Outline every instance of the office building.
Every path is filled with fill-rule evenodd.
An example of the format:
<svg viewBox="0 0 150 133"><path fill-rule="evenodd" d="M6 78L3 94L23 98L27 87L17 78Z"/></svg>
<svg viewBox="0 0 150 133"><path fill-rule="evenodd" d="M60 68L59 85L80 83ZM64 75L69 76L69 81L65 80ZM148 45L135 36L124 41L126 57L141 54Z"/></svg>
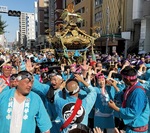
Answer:
<svg viewBox="0 0 150 133"><path fill-rule="evenodd" d="M20 17L19 20L19 31L20 37L19 41L21 45L22 46L29 49L34 46L33 42L35 42L35 24L34 13L30 13L22 12Z"/></svg>

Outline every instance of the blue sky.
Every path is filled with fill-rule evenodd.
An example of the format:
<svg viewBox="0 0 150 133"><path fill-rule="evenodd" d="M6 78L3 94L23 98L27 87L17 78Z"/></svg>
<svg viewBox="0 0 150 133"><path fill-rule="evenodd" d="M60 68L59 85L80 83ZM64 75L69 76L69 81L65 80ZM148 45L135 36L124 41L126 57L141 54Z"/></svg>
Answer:
<svg viewBox="0 0 150 133"><path fill-rule="evenodd" d="M36 0L0 0L0 6L7 6L8 8L8 10L15 10L19 11L26 12L34 13L34 1L38 1ZM13 42L15 40L16 36L16 30L19 30L19 18L17 17L13 17L6 15L8 14L0 13L1 17L2 15L2 20L7 22L5 23L8 25L5 30L6 30L6 31L5 35L8 41L9 42Z"/></svg>

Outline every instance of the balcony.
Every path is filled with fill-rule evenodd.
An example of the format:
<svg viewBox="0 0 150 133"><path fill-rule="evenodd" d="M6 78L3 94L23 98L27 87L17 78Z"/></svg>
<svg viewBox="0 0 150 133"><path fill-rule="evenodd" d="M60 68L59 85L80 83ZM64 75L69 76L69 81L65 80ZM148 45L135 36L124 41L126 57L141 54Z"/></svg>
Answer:
<svg viewBox="0 0 150 133"><path fill-rule="evenodd" d="M143 17L150 17L150 1L144 1L143 8Z"/></svg>

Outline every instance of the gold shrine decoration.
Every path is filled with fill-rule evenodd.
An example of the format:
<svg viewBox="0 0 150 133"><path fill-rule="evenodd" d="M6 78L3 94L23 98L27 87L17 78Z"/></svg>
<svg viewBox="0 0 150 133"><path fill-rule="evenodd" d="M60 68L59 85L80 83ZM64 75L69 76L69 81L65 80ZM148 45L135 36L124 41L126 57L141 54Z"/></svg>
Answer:
<svg viewBox="0 0 150 133"><path fill-rule="evenodd" d="M60 18L62 19L64 23L61 23L56 26L57 31L56 31L54 36L53 37L49 34L49 37L47 38L52 45L54 49L58 49L57 54L60 54L57 56L67 59L67 62L69 62L69 65L72 61L72 57L74 57L74 53L68 52L70 50L77 50L81 52L80 57L82 56L83 58L83 55L85 60L86 56L86 50L91 47L92 47L92 54L94 55L93 47L94 45L94 41L101 35L99 34L100 28L97 26L91 28L93 32L92 36L87 34L86 32L82 30L78 27L77 23L81 22L82 19L80 14L74 12L74 7L73 3L69 4L68 4L67 8L63 10ZM50 32L51 31L47 30L48 33L50 33ZM84 51L84 56L83 54ZM58 12L60 12L59 10Z"/></svg>
<svg viewBox="0 0 150 133"><path fill-rule="evenodd" d="M46 49L42 49L39 51L44 52L49 52L53 54L55 54L55 50L54 49L50 49L48 48Z"/></svg>
<svg viewBox="0 0 150 133"><path fill-rule="evenodd" d="M71 4L68 4L67 8L68 12L73 13L74 13L74 7L73 3L69 3Z"/></svg>

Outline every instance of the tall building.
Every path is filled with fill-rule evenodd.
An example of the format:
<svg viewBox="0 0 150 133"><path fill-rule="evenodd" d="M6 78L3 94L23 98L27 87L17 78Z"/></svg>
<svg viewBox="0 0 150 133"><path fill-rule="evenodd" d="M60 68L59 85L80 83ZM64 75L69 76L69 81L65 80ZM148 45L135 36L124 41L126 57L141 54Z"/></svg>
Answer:
<svg viewBox="0 0 150 133"><path fill-rule="evenodd" d="M44 35L47 33L45 32L49 27L49 0L38 0L38 35Z"/></svg>
<svg viewBox="0 0 150 133"><path fill-rule="evenodd" d="M34 3L34 12L35 16L34 14L35 18L35 36L37 40L38 34L38 4L36 0Z"/></svg>
<svg viewBox="0 0 150 133"><path fill-rule="evenodd" d="M126 23L126 31L129 31L131 33L130 40L129 40L127 45L128 51L128 53L133 53L131 52L138 53L139 40L140 36L141 19L142 15L142 8L141 8L143 3L142 2L143 0L140 2L142 3L139 3L140 1L135 2L134 0L127 0L126 3L127 7L126 5L126 18L127 16ZM141 5L141 7L138 6Z"/></svg>
<svg viewBox="0 0 150 133"><path fill-rule="evenodd" d="M28 48L30 49L34 44L32 43L35 42L35 24L34 13L30 13L22 12L20 17L19 20L19 24L20 42L21 46L25 46L23 47Z"/></svg>
<svg viewBox="0 0 150 133"><path fill-rule="evenodd" d="M37 45L38 49L49 48L50 46L50 45L46 38L47 38L47 36L51 34L52 36L54 35L58 24L63 22L62 21L60 18L60 13L56 11L61 10L63 10L65 7L65 0L38 0L38 7L37 5L38 9L38 43Z"/></svg>
<svg viewBox="0 0 150 133"><path fill-rule="evenodd" d="M5 48L5 45L7 41L4 34L1 34L0 37L0 48Z"/></svg>
<svg viewBox="0 0 150 133"><path fill-rule="evenodd" d="M27 42L26 41L26 33L27 35L26 30L27 25L26 20L26 13L21 13L21 15L19 19L19 26L20 36L20 40L19 38L20 44L21 46L25 46Z"/></svg>
<svg viewBox="0 0 150 133"><path fill-rule="evenodd" d="M148 0L98 0L94 0L94 4L93 4L95 11L94 9L93 16L94 16L93 21L94 26L100 26L100 29L101 37L97 43L99 45L103 47L100 51L106 51L103 49L107 47L108 44L108 49L109 53L113 51L113 50L117 50L118 53L123 53L123 51L125 51L129 53L138 53L138 51L149 52L150 52L150 7L150 1ZM129 38L127 39L122 36L123 31L124 32L129 33Z"/></svg>
<svg viewBox="0 0 150 133"><path fill-rule="evenodd" d="M38 4L36 0L34 3L34 9L35 23L35 48L37 51L38 39Z"/></svg>
<svg viewBox="0 0 150 133"><path fill-rule="evenodd" d="M55 30L57 30L57 26L64 21L61 20L63 19L60 19L61 14L62 13L57 10L63 11L64 8L65 10L66 5L66 1L64 0L55 0L54 3L54 13L55 17L54 18L55 26Z"/></svg>
<svg viewBox="0 0 150 133"><path fill-rule="evenodd" d="M48 44L46 40L46 35L49 34L45 31L49 29L49 0L38 0L37 5L37 17L38 21L37 28L38 26L37 30L38 28L38 33L37 37L38 35L37 44L37 48L40 49L46 48Z"/></svg>
<svg viewBox="0 0 150 133"><path fill-rule="evenodd" d="M60 25L58 24L63 23L62 19L60 19L60 17L61 13L66 6L66 1L64 0L49 0L49 31L52 36L54 35L56 30L57 30L57 25Z"/></svg>
<svg viewBox="0 0 150 133"><path fill-rule="evenodd" d="M49 0L49 21L50 19L49 24L49 29L51 29L47 32L50 32L51 35L54 35L55 33L55 1L53 0Z"/></svg>
<svg viewBox="0 0 150 133"><path fill-rule="evenodd" d="M27 48L29 48L29 49L34 47L35 41L35 18L34 13L27 13L26 20L27 25L26 30L27 35L26 33L27 42Z"/></svg>
<svg viewBox="0 0 150 133"><path fill-rule="evenodd" d="M132 53L133 52L138 53L140 51L150 52L150 18L150 1L148 0L127 0L126 3L126 22L126 31L132 32L131 33L131 38L129 42L128 48L128 52Z"/></svg>
<svg viewBox="0 0 150 133"><path fill-rule="evenodd" d="M125 0L94 0L93 6L94 8L93 17L93 27L97 27L98 32L100 32L101 36L96 42L97 49L103 52L104 53L106 52L111 53L114 51L123 52L124 50L124 39L121 39L121 32L124 31L125 31L126 25L125 21L126 19L126 4ZM118 51L117 49L118 47ZM106 50L107 49L109 50Z"/></svg>
<svg viewBox="0 0 150 133"><path fill-rule="evenodd" d="M17 43L19 40L19 36L20 34L18 29L16 32L16 39Z"/></svg>
<svg viewBox="0 0 150 133"><path fill-rule="evenodd" d="M117 50L118 45L121 45L123 40L119 39L121 38L121 32L125 30L125 23L126 15L125 17L126 4L125 0L66 0L66 5L67 5L72 2L73 4L74 2L74 8L75 12L79 12L81 15L83 19L83 22L78 25L81 29L86 31L88 33L86 34L92 35L93 30L97 31L96 32L101 34L101 38L100 38L95 41L96 47L95 45L95 50L101 51L104 53L105 53L106 45L108 45L108 51L109 53ZM121 53L124 49L124 45L121 51ZM109 41L107 38L109 35ZM120 49L121 46L118 48Z"/></svg>
<svg viewBox="0 0 150 133"><path fill-rule="evenodd" d="M141 25L140 29L140 33L139 48L139 52L141 51L150 52L150 1L148 0L144 0L144 3L143 0L140 4L139 2L139 6L143 5L142 6ZM133 1L136 2L138 1Z"/></svg>

